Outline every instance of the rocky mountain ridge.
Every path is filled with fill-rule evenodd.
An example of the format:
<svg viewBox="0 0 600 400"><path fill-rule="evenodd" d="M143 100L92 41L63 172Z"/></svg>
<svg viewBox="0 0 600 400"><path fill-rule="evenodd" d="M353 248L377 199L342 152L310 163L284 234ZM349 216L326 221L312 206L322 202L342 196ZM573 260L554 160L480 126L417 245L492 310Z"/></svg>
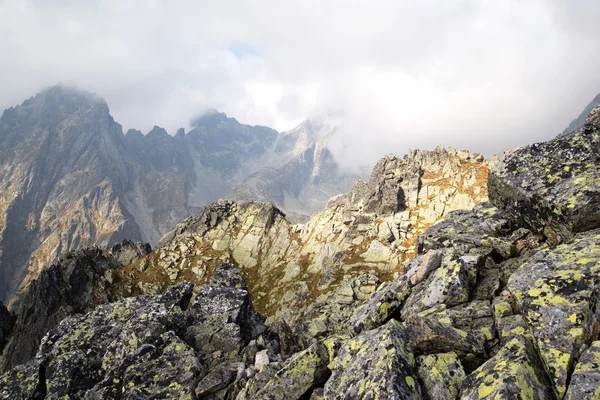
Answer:
<svg viewBox="0 0 600 400"><path fill-rule="evenodd" d="M39 342L44 331L56 327L58 321L71 313L84 312L99 304L134 295L159 296L175 283L187 281L195 282L197 288L210 283L209 278L222 262L230 260L238 264L248 283L247 288L259 310L268 313L270 323L281 336L289 338L281 344L288 354L314 344L315 339L344 330L342 322L351 316L356 306L371 295L381 281L403 272L403 263L414 255L417 235L434 222L440 220L451 210L475 205L488 199L483 183L487 177L488 165L481 156L440 147L432 151L412 151L402 159L390 155L383 158L374 169L369 182L357 182L350 193L332 199L324 211L314 216L306 225L292 225L276 207L268 203L222 201L206 207L179 225L161 240L157 249L149 254L128 242L107 251L91 250L93 258L77 251L68 254L35 281L20 308L12 336L2 356L4 368L9 368L33 356L34 343ZM70 275L88 277L83 287L92 286L84 294L86 309L73 300ZM58 299L35 288L56 287L55 281L63 282L52 292L67 293ZM124 252L132 263L112 261L115 255ZM54 318L38 316L37 309L41 309ZM316 314L326 318L313 319ZM103 293L100 299L93 293ZM24 335L30 329L34 334Z"/></svg>
<svg viewBox="0 0 600 400"><path fill-rule="evenodd" d="M221 201L204 208L163 237L155 251L147 254L126 243L128 261L103 268L103 291L127 298L88 310L76 310L59 324L51 323L34 359L9 369L0 377L0 394L7 398L101 398L146 399L156 398L259 399L579 399L600 397L600 280L600 106L591 112L583 127L564 137L515 149L490 166L479 156L448 149L410 152L406 157L385 156L375 167L369 182L357 182L349 193L332 199L324 210L303 225L292 225L278 208L268 203ZM74 262L84 271L97 269L92 261ZM9 340L19 320L6 324ZM3 352L4 365L12 366ZM54 274L66 267L57 265Z"/></svg>
<svg viewBox="0 0 600 400"><path fill-rule="evenodd" d="M197 119L188 133L181 129L173 137L160 127L155 127L146 135L131 129L124 135L120 126L112 117L105 101L90 93L61 86L48 89L18 106L5 111L0 120L0 300L8 302L19 287L26 287L45 265L67 250L93 245L108 246L127 238L154 244L177 223L203 206L226 196L239 186L235 198L271 201L291 210L298 220L304 219L311 210L322 207L330 196L347 190L355 178L339 170L324 141L314 144L320 137L319 126L308 122L289 132L281 133L266 127L244 125L224 114L212 111ZM266 174L278 178L258 184L256 178ZM293 181L293 187L286 184Z"/></svg>
<svg viewBox="0 0 600 400"><path fill-rule="evenodd" d="M403 264L415 255L417 236L452 210L469 209L487 200L486 180L489 166L481 156L440 147L432 151L412 151L402 159L392 155L385 156L375 167L369 182L358 181L349 193L331 199L326 208L312 217L305 225L291 225L280 210L268 203L220 201L203 209L177 226L174 231L164 236L142 272L136 264L123 272L132 276L122 278L143 293L159 293L169 285L182 280L203 284L220 262L230 261L236 263L245 275L259 311L293 324L307 312L318 313L318 310L305 310L314 302L339 290L347 292L342 296L342 305L348 306L370 294L377 283L403 271ZM355 278L360 281L356 299L350 284ZM336 324L335 320L324 324Z"/></svg>

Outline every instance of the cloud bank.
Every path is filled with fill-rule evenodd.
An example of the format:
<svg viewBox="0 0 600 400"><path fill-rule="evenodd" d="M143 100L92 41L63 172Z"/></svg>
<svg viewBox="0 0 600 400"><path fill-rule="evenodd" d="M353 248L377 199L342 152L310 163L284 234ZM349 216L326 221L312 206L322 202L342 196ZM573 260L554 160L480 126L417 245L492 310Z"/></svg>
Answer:
<svg viewBox="0 0 600 400"><path fill-rule="evenodd" d="M299 2L269 0L204 2L176 0L92 0L88 1L0 0L0 109L15 105L43 88L62 81L96 93L106 99L116 120L125 127L147 131L156 123L172 133L208 108L215 108L245 123L267 125L283 131L312 116L343 113L339 133L333 145L343 165L369 165L385 153L403 154L409 147L431 148L440 143L490 154L557 135L600 90L600 3L596 1L518 0L411 1L307 0Z"/></svg>

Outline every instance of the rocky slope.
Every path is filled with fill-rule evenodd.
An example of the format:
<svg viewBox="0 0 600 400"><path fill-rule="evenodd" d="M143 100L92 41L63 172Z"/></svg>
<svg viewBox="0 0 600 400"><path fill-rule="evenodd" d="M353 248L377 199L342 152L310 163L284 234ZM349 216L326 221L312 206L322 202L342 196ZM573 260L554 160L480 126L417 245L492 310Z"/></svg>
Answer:
<svg viewBox="0 0 600 400"><path fill-rule="evenodd" d="M262 356L267 362L278 359L279 347L277 336L264 325L264 317L254 311L241 274L231 265L223 265L215 273L208 287L201 288L192 303L192 283L184 283L170 288L160 296L143 296L131 298L100 306L88 314L66 318L43 339L40 351L33 362L16 368L2 377L0 395L4 398L77 398L96 399L119 398L221 398L228 393L236 392L243 388L249 376L244 376L246 363Z"/></svg>
<svg viewBox="0 0 600 400"><path fill-rule="evenodd" d="M487 199L485 184L489 165L479 156L439 147L433 151L413 151L403 159L388 155L377 164L369 182L358 182L350 193L333 199L325 210L317 214L305 225L291 225L280 210L268 203L222 201L206 207L165 236L157 250L146 256L136 250L139 260L128 265L111 261L114 249L103 251L96 249L68 254L57 262L34 281L28 293L23 295L11 341L4 353L4 366L9 367L31 357L44 332L71 312L83 312L100 303L133 295L158 295L174 284L185 281L193 282L199 287L208 282L212 273L220 263L231 260L237 263L244 273L258 310L270 316L272 321L294 327L292 348L301 347L313 341L313 336L300 334L306 327L317 336L342 330L341 317L350 315L357 303L367 298L382 280L388 280L403 270L403 263L414 255L417 235L452 209L469 208ZM84 295L71 296L71 275L91 277L81 284L93 287L83 291ZM332 318L311 319L318 314L330 314ZM32 335L22 335L27 328L33 331ZM38 288L53 288L49 293ZM89 293L104 293L100 297Z"/></svg>
<svg viewBox="0 0 600 400"><path fill-rule="evenodd" d="M8 302L19 287L26 287L42 268L63 252L76 248L92 245L107 246L126 238L155 243L177 223L203 206L225 196L242 184L235 197L270 201L296 212L302 220L307 211L322 207L330 195L343 192L351 186L351 179L345 179L325 145L313 143L319 138L316 125L308 122L295 130L281 134L267 127L244 125L224 114L213 111L196 120L187 135L181 128L174 137L157 126L146 135L132 129L124 135L120 126L111 116L107 104L100 98L84 91L56 86L4 112L0 121L0 301ZM258 177L267 175L273 170L278 179L263 181ZM293 188L286 186L285 182L294 182Z"/></svg>
<svg viewBox="0 0 600 400"><path fill-rule="evenodd" d="M245 275L259 311L294 324L301 318L310 318L320 312L319 307L339 303L339 307L350 310L354 302L365 299L381 280L387 280L404 271L404 263L415 255L417 236L452 210L469 209L487 200L486 182L489 165L480 156L439 147L433 151L413 151L402 159L389 155L380 160L374 169L369 182L358 181L349 193L331 199L326 208L312 217L305 225L292 225L278 208L269 203L221 201L206 207L177 226L175 230L163 238L155 251L142 266L134 264L122 271L124 285L129 285L135 293L158 294L174 282L187 281L204 284L218 263L228 261L236 263ZM338 329L339 320L324 320L318 330ZM326 300L333 295L334 301Z"/></svg>
<svg viewBox="0 0 600 400"><path fill-rule="evenodd" d="M270 204L223 201L204 208L162 239L157 250L129 264L114 269L108 292L135 296L97 307L93 311L68 317L44 336L35 358L0 375L0 394L7 398L83 398L332 399L583 399L600 398L600 245L600 108L595 108L582 128L564 137L511 151L489 169L479 157L440 148L431 152L413 151L402 160L388 155L377 164L369 182L358 182L348 194L334 199L305 225L292 226L278 209ZM476 183L480 178L487 182L487 193ZM254 306L272 316L269 320L255 311ZM239 270L230 264L222 264L223 259L237 262ZM448 211L468 202L466 210Z"/></svg>
<svg viewBox="0 0 600 400"><path fill-rule="evenodd" d="M4 369L27 361L34 356L43 336L63 319L75 313L84 313L94 309L97 305L106 303L130 295L113 287L116 270L151 252L149 246L136 244L125 240L107 249L94 247L67 252L47 268L43 269L37 279L33 280L29 288L17 304L17 311L12 318L13 323L4 332L5 345L0 358L0 367Z"/></svg>

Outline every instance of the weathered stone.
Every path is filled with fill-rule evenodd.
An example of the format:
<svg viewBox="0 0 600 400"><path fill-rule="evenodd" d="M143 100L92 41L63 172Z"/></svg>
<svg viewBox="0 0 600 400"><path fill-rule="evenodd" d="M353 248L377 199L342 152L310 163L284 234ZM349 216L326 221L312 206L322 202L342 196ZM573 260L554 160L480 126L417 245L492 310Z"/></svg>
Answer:
<svg viewBox="0 0 600 400"><path fill-rule="evenodd" d="M260 351L256 353L254 365L257 371L261 371L264 367L270 363L269 354L268 356L268 352L266 349Z"/></svg>
<svg viewBox="0 0 600 400"><path fill-rule="evenodd" d="M455 353L449 352L422 356L417 359L419 377L422 384L423 392L427 395L429 399L457 399L461 382L466 376L460 361Z"/></svg>
<svg viewBox="0 0 600 400"><path fill-rule="evenodd" d="M327 316L323 315L318 318L313 319L309 324L309 331L312 336L315 337L325 334L328 330L328 329L325 323L326 317Z"/></svg>
<svg viewBox="0 0 600 400"><path fill-rule="evenodd" d="M47 391L48 398L64 397L94 399L115 398L193 398L197 395L234 398L247 380L246 365L241 361L248 353L253 357L258 349L264 349L268 356L279 353L278 341L263 323L264 319L254 311L245 290L226 286L220 287L209 286L202 289L194 306L188 310L193 288L192 283L183 283L169 289L161 296L139 296L100 306L88 314L66 318L44 338L35 361L25 369L19 367L0 377L0 393L7 398L37 398L30 393ZM255 343L256 351L243 349L248 341ZM230 269L229 274L237 275L227 265L217 274L216 283L224 270ZM236 284L236 279L225 282ZM22 380L17 385L15 379Z"/></svg>
<svg viewBox="0 0 600 400"><path fill-rule="evenodd" d="M539 232L548 226L558 234L565 236L551 223L564 224L575 232L591 229L600 226L600 184L598 159L600 155L600 131L597 125L598 112L590 115L583 129L562 137L543 143L538 143L515 150L507 154L490 172L489 183L490 201L498 207L508 210L534 230Z"/></svg>
<svg viewBox="0 0 600 400"><path fill-rule="evenodd" d="M222 264L218 266L210 280L210 286L217 287L228 287L240 289L247 290L246 282L240 270L236 268L234 264L228 263L226 264Z"/></svg>
<svg viewBox="0 0 600 400"><path fill-rule="evenodd" d="M237 365L224 364L211 369L211 371L199 381L195 389L195 395L201 398L206 397L206 396L220 391L224 389L232 383L236 377Z"/></svg>
<svg viewBox="0 0 600 400"><path fill-rule="evenodd" d="M28 364L20 365L0 376L0 398L5 399L43 399L46 388L43 381L40 376L40 367L34 362Z"/></svg>
<svg viewBox="0 0 600 400"><path fill-rule="evenodd" d="M410 285L404 276L393 281L385 283L375 292L371 298L358 308L355 311L348 323L356 334L381 326L402 306L404 301L410 292Z"/></svg>
<svg viewBox="0 0 600 400"><path fill-rule="evenodd" d="M369 246L366 252L361 255L366 262L383 263L389 262L392 255L391 249L380 242L374 239Z"/></svg>
<svg viewBox="0 0 600 400"><path fill-rule="evenodd" d="M333 372L331 377L325 385L324 396L328 399L377 399L381 398L394 399L422 399L422 394L415 367L415 361L406 344L401 326L397 321L391 320L385 325L373 330L365 332L347 341L340 350L338 355L330 365Z"/></svg>
<svg viewBox="0 0 600 400"><path fill-rule="evenodd" d="M77 312L82 313L92 310L96 306L116 299L110 292L111 286L104 277L107 271L120 266L120 259L131 260L134 255L138 257L147 253L148 247L128 241L124 241L118 245L112 246L114 250L94 248L70 251L58 258L51 267L42 271L37 280L33 281L18 308L10 342L6 344L0 364L0 371L31 360L38 349L41 340L48 331L56 326L64 318ZM5 328L8 321L6 313L0 316Z"/></svg>
<svg viewBox="0 0 600 400"><path fill-rule="evenodd" d="M483 336L487 342L496 338L496 329L493 316L493 312L488 300L475 300L468 303L450 308L446 310L448 314L453 321L457 328L471 333L475 336Z"/></svg>
<svg viewBox="0 0 600 400"><path fill-rule="evenodd" d="M427 253L423 256L422 260L407 272L407 276L409 276L409 280L412 285L416 285L428 277L430 273L440 267L442 262L443 253L440 251L435 251L435 250Z"/></svg>
<svg viewBox="0 0 600 400"><path fill-rule="evenodd" d="M467 255L472 248L489 248L503 254L512 253L512 240L509 235L517 226L511 219L509 214L493 207L488 203L483 203L468 211L453 211L442 221L428 228L426 232L419 236L419 245L423 252L430 250L452 248L456 254Z"/></svg>
<svg viewBox="0 0 600 400"><path fill-rule="evenodd" d="M553 379L557 397L562 398L566 390L570 366L578 355L577 350L590 338L590 327L598 317L591 313L591 304L596 301L596 292L597 278L600 271L600 247L596 246L600 238L600 231L591 231L579 235L569 244L564 244L552 249L547 248L538 252L524 265L511 276L506 289L512 293L517 300L518 306L530 327L549 375Z"/></svg>
<svg viewBox="0 0 600 400"><path fill-rule="evenodd" d="M309 400L323 400L324 398L324 389L322 388L315 388L311 394L311 396Z"/></svg>
<svg viewBox="0 0 600 400"><path fill-rule="evenodd" d="M402 311L403 317L413 314L440 304L445 304L449 306L460 304L468 301L471 288L475 282L477 274L477 259L454 258L454 254L450 252L443 257L442 265L431 274L428 279L413 288L412 292L407 300L407 304Z"/></svg>
<svg viewBox="0 0 600 400"><path fill-rule="evenodd" d="M406 332L407 341L411 344L415 355L423 355L450 352L452 351L458 354L463 361L471 366L477 366L485 356L483 344L485 340L484 336L480 334L475 334L458 329L453 326L453 322L447 317L439 317L435 314L426 316L416 315L412 315L405 320L403 324Z"/></svg>
<svg viewBox="0 0 600 400"><path fill-rule="evenodd" d="M576 365L565 397L566 400L589 399L600 399L600 341L595 341L583 352Z"/></svg>
<svg viewBox="0 0 600 400"><path fill-rule="evenodd" d="M555 398L551 389L551 385L547 378L533 344L522 338L516 338L503 347L495 356L486 362L464 380L461 387L460 400L514 399L523 398L538 400L549 400Z"/></svg>
<svg viewBox="0 0 600 400"><path fill-rule="evenodd" d="M321 342L316 342L307 349L296 354L282 364L280 369L273 375L273 369L265 368L255 376L256 380L265 382L264 385L258 386L249 383L243 392L238 397L239 400L251 399L255 400L288 399L292 400L299 399L310 391L310 389L325 382L329 375L327 365L330 361L326 347Z"/></svg>

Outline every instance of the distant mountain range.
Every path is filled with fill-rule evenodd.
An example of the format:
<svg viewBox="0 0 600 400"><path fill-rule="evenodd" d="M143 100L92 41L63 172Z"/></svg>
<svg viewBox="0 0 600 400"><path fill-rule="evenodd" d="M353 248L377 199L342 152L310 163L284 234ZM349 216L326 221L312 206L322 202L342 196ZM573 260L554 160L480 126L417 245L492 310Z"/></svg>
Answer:
<svg viewBox="0 0 600 400"><path fill-rule="evenodd" d="M159 238L200 207L224 197L274 202L296 221L306 220L310 214L323 207L331 196L348 191L358 176L342 173L327 146L327 137L334 131L318 121L307 121L287 132L280 133L268 127L245 125L213 109L195 120L189 133L180 128L173 137L157 125L145 135L135 129L123 134L122 128L113 118L105 101L94 94L63 86L54 86L25 101L22 105L5 110L0 121L0 301L8 301L18 289L21 282L25 285L46 265L60 253L83 246L113 244L125 238L156 244Z"/></svg>

